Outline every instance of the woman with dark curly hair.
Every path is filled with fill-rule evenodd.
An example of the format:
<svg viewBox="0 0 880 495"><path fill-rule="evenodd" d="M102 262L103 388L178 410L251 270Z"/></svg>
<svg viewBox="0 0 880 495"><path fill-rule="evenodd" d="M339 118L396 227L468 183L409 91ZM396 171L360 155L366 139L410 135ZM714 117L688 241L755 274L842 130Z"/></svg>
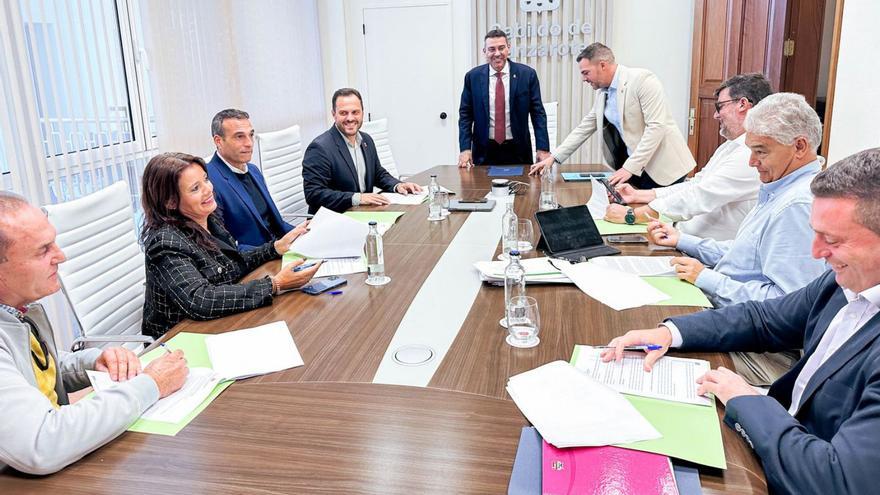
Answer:
<svg viewBox="0 0 880 495"><path fill-rule="evenodd" d="M264 263L279 258L297 237L307 232L307 221L281 238L248 252L239 252L236 241L225 228L220 217L214 213L217 207L204 162L201 158L182 153L163 153L152 158L145 168L142 183L142 202L145 218L141 236L146 258L146 292L142 333L159 338L182 319L207 320L268 305L279 291L300 287L309 281L318 269L320 264L298 272L292 270L303 261L298 261L274 275L242 283L242 277Z"/></svg>

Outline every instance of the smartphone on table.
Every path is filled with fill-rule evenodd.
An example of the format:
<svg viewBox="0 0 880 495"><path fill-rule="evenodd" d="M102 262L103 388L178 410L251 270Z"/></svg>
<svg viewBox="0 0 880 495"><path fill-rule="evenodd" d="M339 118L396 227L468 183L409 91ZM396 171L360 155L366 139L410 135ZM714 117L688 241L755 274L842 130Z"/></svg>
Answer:
<svg viewBox="0 0 880 495"><path fill-rule="evenodd" d="M329 277L313 280L310 284L303 286L300 290L305 293L311 295L317 295L325 291L347 284L347 279L335 275Z"/></svg>

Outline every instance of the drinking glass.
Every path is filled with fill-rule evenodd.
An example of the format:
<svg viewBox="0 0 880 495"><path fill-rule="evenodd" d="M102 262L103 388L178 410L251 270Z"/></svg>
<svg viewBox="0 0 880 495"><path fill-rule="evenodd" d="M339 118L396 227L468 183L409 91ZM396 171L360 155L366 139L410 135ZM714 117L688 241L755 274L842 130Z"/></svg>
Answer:
<svg viewBox="0 0 880 495"><path fill-rule="evenodd" d="M537 302L533 297L527 296L518 296L511 299L507 309L508 334L506 341L509 345L520 348L530 348L538 345L540 341L538 334L540 330L540 316Z"/></svg>
<svg viewBox="0 0 880 495"><path fill-rule="evenodd" d="M531 251L534 249L534 226L531 220L527 219L519 219L517 223L517 243L518 249L522 255Z"/></svg>

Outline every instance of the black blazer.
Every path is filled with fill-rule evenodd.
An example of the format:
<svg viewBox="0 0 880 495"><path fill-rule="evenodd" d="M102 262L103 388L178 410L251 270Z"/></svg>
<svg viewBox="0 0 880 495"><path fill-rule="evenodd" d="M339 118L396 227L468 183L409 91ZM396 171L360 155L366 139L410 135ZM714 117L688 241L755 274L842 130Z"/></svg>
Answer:
<svg viewBox="0 0 880 495"><path fill-rule="evenodd" d="M309 206L309 213L314 213L322 206L338 212L343 212L352 206L351 199L354 193L359 191L357 172L347 145L343 137L336 127L332 126L329 130L315 138L308 146L303 159L303 174L305 198ZM384 191L393 191L395 186L401 182L395 178L381 165L373 139L367 134L361 131L363 153L365 160L365 192L371 193L376 186Z"/></svg>
<svg viewBox="0 0 880 495"><path fill-rule="evenodd" d="M234 239L215 216L211 215L209 219L209 230L219 241L220 252L208 250L198 245L193 238L176 227L166 225L151 233L144 243L146 262L146 290L142 329L143 333L158 338L183 319L208 320L272 304L272 284L268 277L244 283L238 283L242 277L264 263L279 257L271 241L251 251L239 252Z"/></svg>
<svg viewBox="0 0 880 495"><path fill-rule="evenodd" d="M510 123L513 140L520 156L532 156L531 137L528 127L528 120L530 116L535 132L535 146L537 150L550 151L546 115L541 98L539 81L535 70L526 65L508 61L511 73L509 79ZM479 165L485 162L489 139L489 65L484 64L469 71L465 76L459 111L459 135L460 151L472 150L473 163Z"/></svg>
<svg viewBox="0 0 880 495"><path fill-rule="evenodd" d="M834 272L828 271L805 287L781 297L758 302L752 301L722 308L669 319L679 328L683 338L682 350L743 351L777 351L804 348L804 355L793 368L771 385L768 396L742 396L731 399L726 406L725 423L736 430L760 457L771 493L877 493L875 472L880 460L880 313L874 316L819 367L806 385L799 410L793 418L788 412L797 376L815 350L834 317L847 302L841 288L836 284Z"/></svg>

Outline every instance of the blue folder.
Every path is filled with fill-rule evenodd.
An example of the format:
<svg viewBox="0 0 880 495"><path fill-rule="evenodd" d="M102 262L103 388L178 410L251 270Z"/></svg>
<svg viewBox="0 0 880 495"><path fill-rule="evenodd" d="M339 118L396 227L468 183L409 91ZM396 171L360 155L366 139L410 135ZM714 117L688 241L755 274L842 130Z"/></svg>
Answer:
<svg viewBox="0 0 880 495"><path fill-rule="evenodd" d="M694 467L679 465L673 462L673 471L678 489L680 495L702 495L701 483L700 482L698 470Z"/></svg>
<svg viewBox="0 0 880 495"><path fill-rule="evenodd" d="M541 495L542 491L542 438L534 427L523 427L508 489L508 495Z"/></svg>
<svg viewBox="0 0 880 495"><path fill-rule="evenodd" d="M520 176L523 174L523 166L490 166L488 170L488 176L491 177Z"/></svg>

